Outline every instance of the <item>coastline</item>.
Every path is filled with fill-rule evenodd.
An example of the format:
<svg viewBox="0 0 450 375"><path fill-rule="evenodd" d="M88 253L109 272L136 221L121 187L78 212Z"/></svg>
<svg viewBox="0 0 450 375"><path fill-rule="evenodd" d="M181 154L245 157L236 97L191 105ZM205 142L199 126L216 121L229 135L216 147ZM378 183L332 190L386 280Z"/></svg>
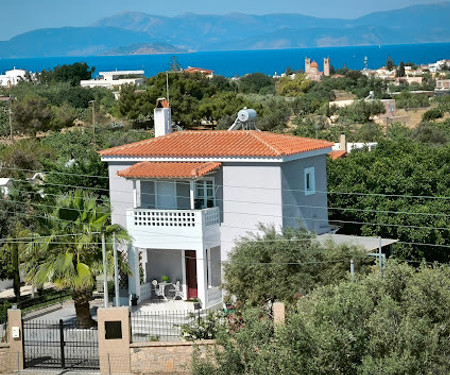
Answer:
<svg viewBox="0 0 450 375"><path fill-rule="evenodd" d="M159 72L169 70L171 57L176 56L179 63L182 67L193 66L214 70L216 74L228 77L239 76L254 72L261 72L272 76L275 72L282 73L288 67L294 70L303 68L305 55L316 61L321 61L325 57L329 57L333 66L337 69L346 66L351 69L359 70L364 67L364 58L368 57L368 67L374 69L384 65L387 57L391 56L397 64L401 61L422 64L430 63L443 59L450 58L450 43L427 43L425 44L404 44L357 46L321 47L278 49L250 50L206 51L168 53L162 53L146 55L78 56L23 58L0 58L0 73L15 67L34 72L53 68L58 65L69 64L76 62L85 62L92 67L96 67L96 72L103 71L135 69L143 69L147 77L153 76Z"/></svg>

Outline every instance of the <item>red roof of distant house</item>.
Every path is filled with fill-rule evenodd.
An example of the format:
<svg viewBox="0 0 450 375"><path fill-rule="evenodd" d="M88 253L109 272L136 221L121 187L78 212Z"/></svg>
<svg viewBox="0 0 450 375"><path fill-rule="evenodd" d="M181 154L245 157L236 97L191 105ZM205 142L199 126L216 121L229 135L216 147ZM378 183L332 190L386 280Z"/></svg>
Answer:
<svg viewBox="0 0 450 375"><path fill-rule="evenodd" d="M330 152L329 155L332 159L332 160L336 160L346 155L347 153L347 151L343 150L334 150Z"/></svg>
<svg viewBox="0 0 450 375"><path fill-rule="evenodd" d="M123 170L117 172L117 176L128 178L197 178L205 175L220 167L222 163L216 162L141 162Z"/></svg>
<svg viewBox="0 0 450 375"><path fill-rule="evenodd" d="M196 73L209 74L213 74L214 72L215 71L196 67L195 67L189 67L183 71L190 73Z"/></svg>
<svg viewBox="0 0 450 375"><path fill-rule="evenodd" d="M305 138L289 135L258 131L237 130L235 131L184 131L172 133L167 135L138 142L108 149L98 152L102 156L154 157L280 157L333 147L334 143L321 140Z"/></svg>
<svg viewBox="0 0 450 375"><path fill-rule="evenodd" d="M340 74L335 74L330 78L342 78L345 76Z"/></svg>

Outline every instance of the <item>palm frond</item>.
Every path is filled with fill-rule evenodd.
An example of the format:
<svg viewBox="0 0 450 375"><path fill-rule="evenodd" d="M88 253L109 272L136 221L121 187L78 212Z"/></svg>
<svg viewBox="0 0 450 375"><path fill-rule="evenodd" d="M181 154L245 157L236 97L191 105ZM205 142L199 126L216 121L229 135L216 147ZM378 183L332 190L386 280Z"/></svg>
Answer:
<svg viewBox="0 0 450 375"><path fill-rule="evenodd" d="M94 280L89 266L83 263L77 263L76 270L77 268L77 274L75 278L73 280L73 288L77 290L84 290L92 288L94 284Z"/></svg>

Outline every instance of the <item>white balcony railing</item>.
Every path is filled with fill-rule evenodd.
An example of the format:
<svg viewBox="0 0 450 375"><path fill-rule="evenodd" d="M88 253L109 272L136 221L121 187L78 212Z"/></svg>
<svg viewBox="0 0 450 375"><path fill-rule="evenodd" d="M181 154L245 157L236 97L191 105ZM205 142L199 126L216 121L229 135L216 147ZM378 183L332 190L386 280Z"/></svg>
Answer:
<svg viewBox="0 0 450 375"><path fill-rule="evenodd" d="M205 241L220 242L220 212L218 207L199 210L170 210L148 209L133 209L127 211L127 228L134 241L134 245L138 247L149 248L188 249L192 248L189 244L196 245L204 243Z"/></svg>

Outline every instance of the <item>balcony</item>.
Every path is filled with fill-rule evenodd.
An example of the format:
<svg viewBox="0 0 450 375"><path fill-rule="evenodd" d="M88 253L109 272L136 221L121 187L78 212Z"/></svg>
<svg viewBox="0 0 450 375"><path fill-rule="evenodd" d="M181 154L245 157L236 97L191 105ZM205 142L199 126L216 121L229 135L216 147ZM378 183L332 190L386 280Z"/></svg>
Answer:
<svg viewBox="0 0 450 375"><path fill-rule="evenodd" d="M139 208L127 210L127 229L133 240L133 245L140 248L167 249L178 249L182 250L218 246L220 245L220 212L218 207L197 210L178 210L144 209Z"/></svg>

